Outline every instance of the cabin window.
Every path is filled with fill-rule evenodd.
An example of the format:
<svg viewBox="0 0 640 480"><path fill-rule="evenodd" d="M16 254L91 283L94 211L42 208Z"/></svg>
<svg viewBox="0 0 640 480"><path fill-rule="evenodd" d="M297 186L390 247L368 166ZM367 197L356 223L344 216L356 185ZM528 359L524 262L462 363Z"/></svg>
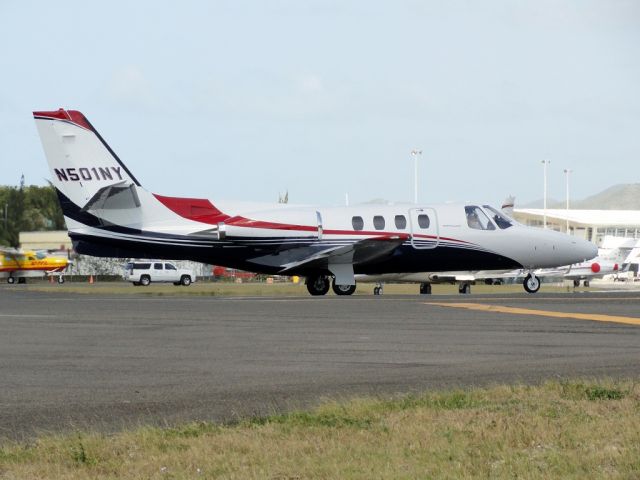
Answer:
<svg viewBox="0 0 640 480"><path fill-rule="evenodd" d="M163 267L162 263L154 263L154 270L162 270L163 268Z"/></svg>
<svg viewBox="0 0 640 480"><path fill-rule="evenodd" d="M430 220L427 214L419 214L418 217L418 224L421 229L428 229L430 225Z"/></svg>
<svg viewBox="0 0 640 480"><path fill-rule="evenodd" d="M407 222L406 217L403 215L396 215L394 219L396 228L402 230L406 228Z"/></svg>
<svg viewBox="0 0 640 480"><path fill-rule="evenodd" d="M500 229L505 229L513 226L512 220L507 216L496 209L488 205L483 205L484 209L488 212L490 217Z"/></svg>
<svg viewBox="0 0 640 480"><path fill-rule="evenodd" d="M173 264L166 263L168 264L165 264L165 269L168 270L174 270L175 272L176 268Z"/></svg>
<svg viewBox="0 0 640 480"><path fill-rule="evenodd" d="M354 216L353 218L352 216L352 226L354 230L363 230L364 226L364 222L362 217L358 216Z"/></svg>
<svg viewBox="0 0 640 480"><path fill-rule="evenodd" d="M385 227L385 220L383 216L382 216L377 215L373 217L373 221L374 227L377 230L383 230Z"/></svg>
<svg viewBox="0 0 640 480"><path fill-rule="evenodd" d="M133 265L134 269L137 269L146 270L150 269L151 265L150 263L134 263Z"/></svg>
<svg viewBox="0 0 640 480"><path fill-rule="evenodd" d="M495 226L491 222L485 213L479 207L475 206L465 206L465 210L467 221L468 226L473 229L480 230L495 230Z"/></svg>

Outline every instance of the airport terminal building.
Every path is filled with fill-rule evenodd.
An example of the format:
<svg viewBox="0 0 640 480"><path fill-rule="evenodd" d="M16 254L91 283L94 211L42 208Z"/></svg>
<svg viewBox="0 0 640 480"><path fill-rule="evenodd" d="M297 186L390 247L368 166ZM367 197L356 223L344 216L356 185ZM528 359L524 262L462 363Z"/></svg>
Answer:
<svg viewBox="0 0 640 480"><path fill-rule="evenodd" d="M546 209L546 220L548 228L555 230L572 234L593 242L600 247L605 236L611 236L640 239L640 210L612 210ZM544 223L545 209L528 209L514 209L514 218L521 223L530 226L542 227Z"/></svg>

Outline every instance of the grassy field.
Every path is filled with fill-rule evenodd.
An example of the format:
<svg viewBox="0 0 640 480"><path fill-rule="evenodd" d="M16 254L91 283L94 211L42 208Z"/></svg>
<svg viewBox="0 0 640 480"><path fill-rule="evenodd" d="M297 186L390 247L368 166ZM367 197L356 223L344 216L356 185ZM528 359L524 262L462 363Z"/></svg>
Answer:
<svg viewBox="0 0 640 480"><path fill-rule="evenodd" d="M196 423L169 429L143 428L108 436L95 433L76 433L63 436L43 436L29 444L4 444L0 449L0 479L180 479L217 478L240 479L303 479L552 478L640 478L640 387L631 381L574 381L570 382L551 382L538 386L499 386L483 389L438 392L392 399L356 399L346 403L327 403L314 410L246 420L231 426Z"/></svg>
<svg viewBox="0 0 640 480"><path fill-rule="evenodd" d="M121 282L75 283L69 282L62 285L43 283L26 284L27 289L48 292L85 293L164 296L309 296L305 284L281 283L268 284L264 283L250 283L238 284L222 282L201 282L195 283L188 287L180 287L169 284L153 284L148 287L135 287L129 283ZM472 285L472 292L478 294L501 294L520 293L524 292L521 284L496 286L480 285ZM419 286L415 284L385 284L384 289L384 295L419 295ZM433 295L458 294L458 287L454 285L433 285ZM543 285L540 291L549 293L554 292L558 293L574 291L574 287L559 286L551 284ZM374 284L359 284L355 295L372 295ZM334 295L330 289L329 295ZM580 288L575 291L584 290Z"/></svg>

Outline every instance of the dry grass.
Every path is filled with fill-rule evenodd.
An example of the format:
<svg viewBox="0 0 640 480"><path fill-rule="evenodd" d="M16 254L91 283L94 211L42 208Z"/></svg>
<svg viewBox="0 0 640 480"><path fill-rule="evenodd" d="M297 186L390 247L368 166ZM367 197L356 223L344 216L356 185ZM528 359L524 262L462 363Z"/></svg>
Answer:
<svg viewBox="0 0 640 480"><path fill-rule="evenodd" d="M640 388L633 382L576 382L550 382L540 386L501 386L485 389L440 392L388 400L359 399L344 404L328 403L311 412L299 412L245 421L233 426L220 426L204 423L191 424L171 429L146 428L109 436L92 433L40 438L30 445L9 444L0 449L0 479L186 479L209 478L244 479L273 479L522 478L640 478Z"/></svg>

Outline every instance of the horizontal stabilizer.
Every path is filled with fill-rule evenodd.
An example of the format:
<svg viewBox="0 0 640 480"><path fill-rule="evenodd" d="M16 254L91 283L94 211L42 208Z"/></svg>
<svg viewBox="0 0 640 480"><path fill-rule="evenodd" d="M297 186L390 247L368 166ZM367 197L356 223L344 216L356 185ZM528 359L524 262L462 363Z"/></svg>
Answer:
<svg viewBox="0 0 640 480"><path fill-rule="evenodd" d="M84 206L81 211L100 210L132 209L140 207L140 201L134 184L124 181L118 183L100 188Z"/></svg>

